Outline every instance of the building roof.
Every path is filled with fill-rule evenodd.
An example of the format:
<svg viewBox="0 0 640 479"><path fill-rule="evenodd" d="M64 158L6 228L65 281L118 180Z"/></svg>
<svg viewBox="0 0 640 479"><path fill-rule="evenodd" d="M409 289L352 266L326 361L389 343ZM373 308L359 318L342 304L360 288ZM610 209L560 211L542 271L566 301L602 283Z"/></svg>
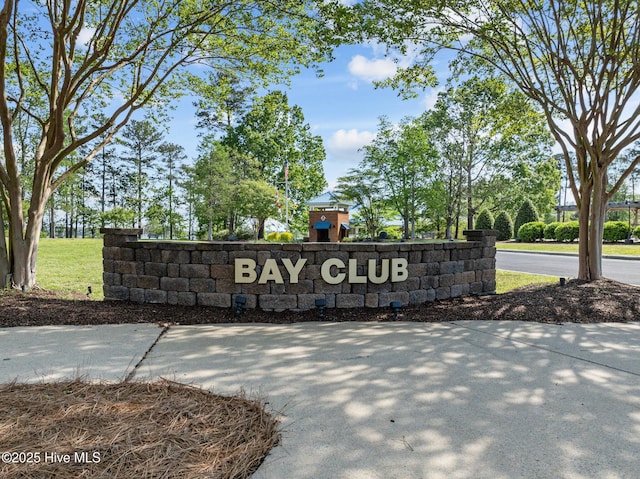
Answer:
<svg viewBox="0 0 640 479"><path fill-rule="evenodd" d="M348 210L355 204L349 201L342 200L336 196L333 192L327 191L317 197L312 199L307 203L310 209L339 209Z"/></svg>

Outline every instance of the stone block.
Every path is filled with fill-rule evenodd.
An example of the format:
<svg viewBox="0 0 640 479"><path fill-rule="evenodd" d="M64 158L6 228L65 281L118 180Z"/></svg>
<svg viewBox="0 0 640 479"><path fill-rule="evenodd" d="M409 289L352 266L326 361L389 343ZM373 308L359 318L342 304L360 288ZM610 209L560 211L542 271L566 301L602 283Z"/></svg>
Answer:
<svg viewBox="0 0 640 479"><path fill-rule="evenodd" d="M178 292L177 295L178 296L177 300L177 304L181 306L195 306L197 301L196 293L192 292Z"/></svg>
<svg viewBox="0 0 640 479"><path fill-rule="evenodd" d="M342 293L342 285L340 284L332 285L328 284L321 279L314 280L314 293L321 294L327 294L331 293L335 294Z"/></svg>
<svg viewBox="0 0 640 479"><path fill-rule="evenodd" d="M377 293L367 293L365 296L365 307L371 308L375 308L379 307L379 294Z"/></svg>
<svg viewBox="0 0 640 479"><path fill-rule="evenodd" d="M229 257L229 253L226 251L207 251L201 251L201 260L202 264L209 264L224 265L228 264Z"/></svg>
<svg viewBox="0 0 640 479"><path fill-rule="evenodd" d="M234 279L235 270L234 265L214 265L216 264L210 266L210 277L214 279Z"/></svg>
<svg viewBox="0 0 640 479"><path fill-rule="evenodd" d="M149 250L144 248L137 248L135 251L135 260L141 262L145 263L151 261L151 255Z"/></svg>
<svg viewBox="0 0 640 479"><path fill-rule="evenodd" d="M233 279L222 278L220 279L216 279L216 292L220 293L235 294L240 294L242 290L240 284L236 284Z"/></svg>
<svg viewBox="0 0 640 479"><path fill-rule="evenodd" d="M401 302L403 306L409 305L410 298L409 293L405 291L399 291L395 292L379 293L379 307L388 307L392 301L397 301Z"/></svg>
<svg viewBox="0 0 640 479"><path fill-rule="evenodd" d="M221 307L231 307L231 294L221 293L197 293L197 304L202 306Z"/></svg>
<svg viewBox="0 0 640 479"><path fill-rule="evenodd" d="M102 248L102 255L103 259L111 259L115 260L115 259L119 260L121 259L119 253L119 252L121 248L117 247L106 247L106 246Z"/></svg>
<svg viewBox="0 0 640 479"><path fill-rule="evenodd" d="M162 277L160 280L160 289L167 291L189 291L189 279L187 278Z"/></svg>
<svg viewBox="0 0 640 479"><path fill-rule="evenodd" d="M365 303L363 295L355 294L336 294L336 308L363 308Z"/></svg>
<svg viewBox="0 0 640 479"><path fill-rule="evenodd" d="M467 284L455 284L457 285L452 285L450 291L450 296L453 298L458 297L469 294L469 285Z"/></svg>
<svg viewBox="0 0 640 479"><path fill-rule="evenodd" d="M145 301L145 290L141 288L131 288L129 292L130 293L129 300L130 301L137 303L144 303Z"/></svg>
<svg viewBox="0 0 640 479"><path fill-rule="evenodd" d="M469 293L475 295L482 293L483 284L480 280L476 282L471 282L469 285Z"/></svg>
<svg viewBox="0 0 640 479"><path fill-rule="evenodd" d="M178 303L178 292L174 291L167 291L167 304L172 305L177 305Z"/></svg>
<svg viewBox="0 0 640 479"><path fill-rule="evenodd" d="M309 294L314 293L314 284L313 280L305 279L297 283L291 284L287 284L285 287L285 292L288 294Z"/></svg>
<svg viewBox="0 0 640 479"><path fill-rule="evenodd" d="M144 265L144 272L146 275L157 276L167 276L167 263L163 263L145 262Z"/></svg>
<svg viewBox="0 0 640 479"><path fill-rule="evenodd" d="M138 263L134 261L122 261L114 260L114 272L122 274L134 274L138 273ZM143 266L140 267L143 269Z"/></svg>
<svg viewBox="0 0 640 479"><path fill-rule="evenodd" d="M128 301L130 296L129 293L129 288L119 285L116 286L104 285L103 288L105 299L110 300L119 300Z"/></svg>
<svg viewBox="0 0 640 479"><path fill-rule="evenodd" d="M483 281L483 293L495 293L496 289L496 281L494 280L492 281Z"/></svg>
<svg viewBox="0 0 640 479"><path fill-rule="evenodd" d="M167 264L166 276L174 278L176 278L180 276L180 264L174 263L169 263L171 264Z"/></svg>
<svg viewBox="0 0 640 479"><path fill-rule="evenodd" d="M325 299L325 295L321 294L298 294L298 302L297 309L303 311L312 310L316 308L315 303L316 300Z"/></svg>
<svg viewBox="0 0 640 479"><path fill-rule="evenodd" d="M204 292L216 292L215 285L215 280L208 278L191 278L189 282L189 291L197 293Z"/></svg>
<svg viewBox="0 0 640 479"><path fill-rule="evenodd" d="M418 289L420 290L409 291L409 305L417 305L425 303L428 301L428 295L427 291L430 290Z"/></svg>
<svg viewBox="0 0 640 479"><path fill-rule="evenodd" d="M395 291L409 291L413 290L420 289L421 285L421 279L417 277L410 277L406 280L401 282L393 283L392 290Z"/></svg>
<svg viewBox="0 0 640 479"><path fill-rule="evenodd" d="M161 262L167 263L188 264L190 263L191 256L189 251L181 250L166 249L161 251Z"/></svg>
<svg viewBox="0 0 640 479"><path fill-rule="evenodd" d="M297 296L295 295L274 295L268 294L266 295L261 295L259 298L259 305L261 309L269 311L282 311L290 309L295 309L298 307Z"/></svg>
<svg viewBox="0 0 640 479"><path fill-rule="evenodd" d="M127 274L123 274L122 277L122 285L127 287L128 288L133 288L137 287L137 280L138 276L137 275Z"/></svg>
<svg viewBox="0 0 640 479"><path fill-rule="evenodd" d="M455 284L455 278L454 274L441 274L439 278L439 286L442 287L449 287Z"/></svg>
<svg viewBox="0 0 640 479"><path fill-rule="evenodd" d="M115 260L103 259L103 272L113 273L115 270Z"/></svg>
<svg viewBox="0 0 640 479"><path fill-rule="evenodd" d="M122 283L121 279L122 275L118 273L110 273L105 271L104 273L103 271L103 284L113 286L120 286Z"/></svg>
<svg viewBox="0 0 640 479"><path fill-rule="evenodd" d="M439 300L444 300L450 298L451 291L450 287L446 286L441 286L436 289L436 299Z"/></svg>
<svg viewBox="0 0 640 479"><path fill-rule="evenodd" d="M425 276L421 278L421 289L427 289L436 288L440 286L440 277L438 276Z"/></svg>
<svg viewBox="0 0 640 479"><path fill-rule="evenodd" d="M190 252L191 256L191 264L202 264L202 252L198 250L196 251L192 251Z"/></svg>
<svg viewBox="0 0 640 479"><path fill-rule="evenodd" d="M180 264L180 276L187 278L210 278L210 266L203 264Z"/></svg>
<svg viewBox="0 0 640 479"><path fill-rule="evenodd" d="M167 304L167 291L161 290L145 290L145 302L153 304Z"/></svg>

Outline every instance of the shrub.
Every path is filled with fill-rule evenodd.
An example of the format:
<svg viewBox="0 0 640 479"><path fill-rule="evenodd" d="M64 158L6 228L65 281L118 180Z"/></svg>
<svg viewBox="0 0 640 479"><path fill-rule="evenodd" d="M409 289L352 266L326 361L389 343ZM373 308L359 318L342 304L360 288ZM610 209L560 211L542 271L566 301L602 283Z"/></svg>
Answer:
<svg viewBox="0 0 640 479"><path fill-rule="evenodd" d="M532 202L528 199L526 199L519 209L515 220L514 229L518 234L519 238L519 233L520 227L526 223L535 222L539 222L539 217L536 209Z"/></svg>
<svg viewBox="0 0 640 479"><path fill-rule="evenodd" d="M518 237L521 241L528 242L534 242L543 239L544 235L544 231L545 225L543 222L536 221L534 222L529 222L522 225L518 231Z"/></svg>
<svg viewBox="0 0 640 479"><path fill-rule="evenodd" d="M266 240L270 242L276 242L280 241L280 233L278 232L271 232L266 236Z"/></svg>
<svg viewBox="0 0 640 479"><path fill-rule="evenodd" d="M557 227L563 223L561 222L552 222L548 224L547 224L544 230L544 238L550 240L554 240L556 239L555 232Z"/></svg>
<svg viewBox="0 0 640 479"><path fill-rule="evenodd" d="M494 225L494 218L492 214L489 210L485 208L485 209L481 210L476 220L475 229L482 230L489 230L493 229Z"/></svg>
<svg viewBox="0 0 640 479"><path fill-rule="evenodd" d="M629 227L627 223L620 221L609 221L604 223L604 228L603 237L604 241L615 242L627 239L629 234Z"/></svg>
<svg viewBox="0 0 640 479"><path fill-rule="evenodd" d="M280 241L284 243L291 243L293 240L293 234L290 232L282 232L280 235Z"/></svg>
<svg viewBox="0 0 640 479"><path fill-rule="evenodd" d="M498 241L505 241L511 239L513 236L513 223L510 217L507 213L503 211L496 216L494 225L494 229L498 231L497 238Z"/></svg>
<svg viewBox="0 0 640 479"><path fill-rule="evenodd" d="M640 226L638 226L635 230L634 232L635 236L640 238Z"/></svg>
<svg viewBox="0 0 640 479"><path fill-rule="evenodd" d="M579 237L579 224L576 220L558 225L555 230L555 236L556 240L562 242L567 241L571 242Z"/></svg>

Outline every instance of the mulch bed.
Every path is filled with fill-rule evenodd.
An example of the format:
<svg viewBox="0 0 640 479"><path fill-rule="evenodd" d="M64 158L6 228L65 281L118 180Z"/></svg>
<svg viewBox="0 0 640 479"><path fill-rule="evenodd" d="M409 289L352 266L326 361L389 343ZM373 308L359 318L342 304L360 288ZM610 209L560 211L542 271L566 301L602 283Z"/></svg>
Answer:
<svg viewBox="0 0 640 479"><path fill-rule="evenodd" d="M171 382L100 384L78 380L45 384L0 384L0 477L41 478L195 478L237 479L248 478L259 466L268 452L278 441L277 420L265 412L261 403L237 396L231 397L216 395L194 387Z"/></svg>
<svg viewBox="0 0 640 479"><path fill-rule="evenodd" d="M403 307L398 319L408 321L431 322L465 320L510 320L552 323L573 322L580 323L640 321L640 288L606 279L590 282L570 280L563 287L558 284L530 286L499 295L477 296L464 297L417 306ZM257 310L247 310L240 316L236 316L231 308L227 309L140 304L111 301L93 301L80 294L75 300L60 299L55 293L35 290L27 293L10 291L0 293L0 327L54 325L84 325L130 323L194 324L236 323L241 322L290 323L319 320L317 311L295 312L272 312ZM394 321L394 314L387 308L375 309L361 308L357 309L327 309L324 321Z"/></svg>

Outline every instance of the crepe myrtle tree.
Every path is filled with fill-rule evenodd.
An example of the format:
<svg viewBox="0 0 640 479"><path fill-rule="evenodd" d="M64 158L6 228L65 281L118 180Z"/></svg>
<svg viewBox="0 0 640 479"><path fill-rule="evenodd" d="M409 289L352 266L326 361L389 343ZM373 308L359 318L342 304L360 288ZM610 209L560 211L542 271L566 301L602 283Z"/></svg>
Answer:
<svg viewBox="0 0 640 479"><path fill-rule="evenodd" d="M339 17L339 28L346 35L352 34L357 40L374 39L401 54L408 53L416 60L409 67L401 69L387 84L415 92L415 88L434 84L435 76L430 65L435 54L446 49L460 52L453 67L460 73L475 69L501 75L537 104L545 116L550 132L561 149L571 189L577 205L580 224L578 278L589 280L599 279L602 274L602 243L606 204L640 163L640 155L635 155L615 181L609 182L609 170L621 153L640 138L640 104L637 100L640 83L640 25L637 1L543 0L462 0L457 2L397 0L364 0L351 7L351 14Z"/></svg>
<svg viewBox="0 0 640 479"><path fill-rule="evenodd" d="M10 273L13 286L24 289L35 285L38 242L46 203L56 189L87 164L140 109L165 110L169 102L185 91L190 73L205 71L229 71L258 83L284 79L302 65L316 65L331 54L331 24L325 18L342 5L321 0L280 0L276 3L253 0L170 0L159 2L139 0L0 0L0 124L2 131L3 149L0 164L0 223L8 222L8 243L0 233L0 285ZM15 149L16 118L30 118L36 135L36 146L28 159L31 174L25 177ZM64 163L72 152L87 151L71 164ZM23 198L23 191L29 191L29 198Z"/></svg>

